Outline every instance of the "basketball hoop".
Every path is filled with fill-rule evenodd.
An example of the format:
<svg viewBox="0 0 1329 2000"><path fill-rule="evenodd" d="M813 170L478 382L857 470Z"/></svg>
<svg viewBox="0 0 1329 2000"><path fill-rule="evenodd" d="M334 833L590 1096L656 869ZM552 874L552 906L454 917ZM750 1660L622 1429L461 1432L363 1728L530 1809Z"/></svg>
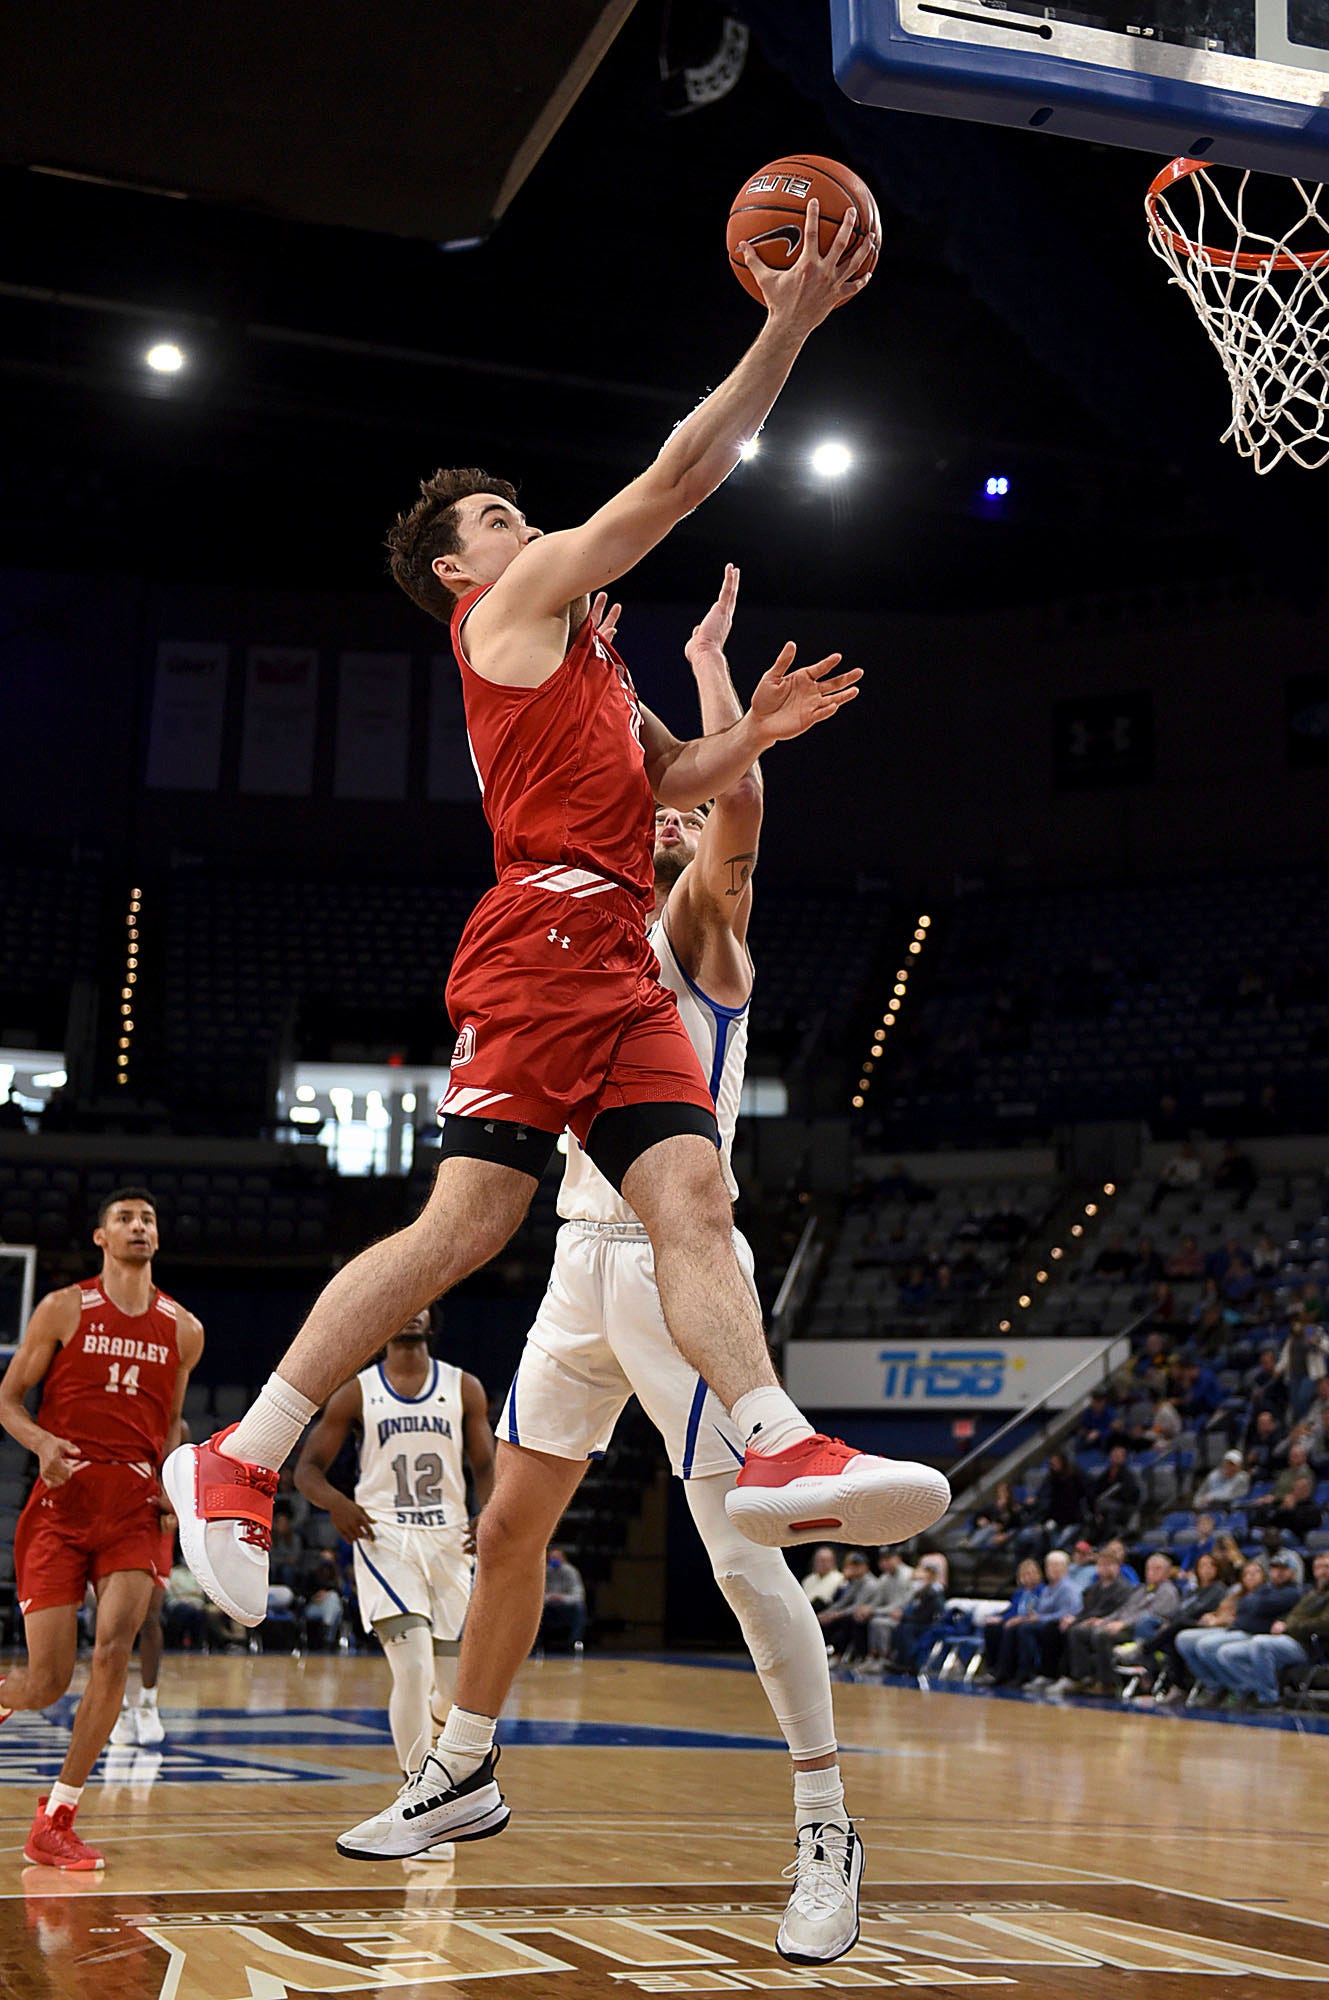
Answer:
<svg viewBox="0 0 1329 2000"><path fill-rule="evenodd" d="M1329 461L1329 189L1319 183L1276 179L1184 157L1172 161L1154 178L1145 200L1152 247L1189 297L1226 370L1232 393L1232 421L1224 436L1264 474L1285 456L1309 470Z"/></svg>

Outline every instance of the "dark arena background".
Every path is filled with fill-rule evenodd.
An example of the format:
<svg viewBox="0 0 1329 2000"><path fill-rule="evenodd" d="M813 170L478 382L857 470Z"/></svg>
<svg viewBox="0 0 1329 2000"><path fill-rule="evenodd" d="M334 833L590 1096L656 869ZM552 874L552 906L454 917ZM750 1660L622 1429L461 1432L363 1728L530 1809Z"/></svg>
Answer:
<svg viewBox="0 0 1329 2000"><path fill-rule="evenodd" d="M107 1865L69 1873L24 1855L32 1807L58 1776L98 1641L89 1597L71 1692L0 1725L0 1989L14 2000L274 2000L285 1994L522 1995L1004 1989L1023 2000L1329 1992L1329 589L1329 470L1255 473L1221 440L1230 401L1219 362L1149 251L1142 206L1154 154L855 103L837 84L822 0L579 0L175 9L58 0L0 23L0 1337L7 1362L42 1298L99 1270L92 1232L108 1193L147 1189L158 1212L157 1281L207 1329L183 1411L196 1442L242 1415L333 1273L420 1212L434 1179L453 1041L442 992L465 919L494 876L448 637L392 585L383 535L435 465L487 466L542 529L576 525L638 473L756 336L763 315L726 268L724 221L745 174L799 149L848 163L876 194L884 243L872 285L813 336L749 458L622 581L618 644L644 701L684 738L700 726L684 645L732 561L743 575L728 659L744 701L786 640L864 671L852 709L769 755L750 941L756 976L734 1166L771 1344L789 1392L824 1432L949 1473L953 1510L896 1556L789 1550L826 1629L847 1805L866 1846L860 1943L835 1965L797 1966L774 1951L791 1843L787 1751L656 1432L633 1401L558 1529L585 1592L585 1625L549 1618L498 1724L511 1829L444 1862L343 1860L334 1840L396 1789L384 1649L360 1628L349 1545L283 1472L270 1616L250 1634L208 1610L179 1555L166 1598L159 1741L113 1741L95 1765L77 1823ZM558 1156L508 1248L432 1307L433 1346L502 1406L554 1259ZM26 1657L13 1534L38 1464L0 1434L0 1658ZM1252 1665L1207 1680L1187 1635L1230 1623ZM1041 1614L1065 1551L1078 1628Z"/></svg>

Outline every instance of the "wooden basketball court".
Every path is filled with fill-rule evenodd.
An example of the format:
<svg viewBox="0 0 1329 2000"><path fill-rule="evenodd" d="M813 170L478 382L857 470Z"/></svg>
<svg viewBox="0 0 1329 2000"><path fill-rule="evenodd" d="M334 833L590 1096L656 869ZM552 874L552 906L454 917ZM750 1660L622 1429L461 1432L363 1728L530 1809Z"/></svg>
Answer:
<svg viewBox="0 0 1329 2000"><path fill-rule="evenodd" d="M863 1942L847 1959L817 1975L784 1966L772 1949L791 1842L789 1767L753 1674L731 1668L608 1657L528 1664L505 1719L503 1781L514 1819L502 1837L459 1848L455 1863L350 1863L335 1855L334 1836L381 1803L394 1784L384 1665L375 1659L166 1659L161 1693L169 1740L161 1752L108 1752L80 1810L80 1831L108 1851L104 1876L70 1877L25 1865L21 1850L37 1793L58 1767L64 1732L41 1717L15 1717L0 1733L0 1991L7 2000L277 2000L288 1993L608 2000L608 1995L889 1990L944 1994L1002 1988L1018 2000L1272 1996L1282 1986L1329 1993L1329 1738L1321 1734L870 1686L837 1691L849 1802L867 1841Z"/></svg>

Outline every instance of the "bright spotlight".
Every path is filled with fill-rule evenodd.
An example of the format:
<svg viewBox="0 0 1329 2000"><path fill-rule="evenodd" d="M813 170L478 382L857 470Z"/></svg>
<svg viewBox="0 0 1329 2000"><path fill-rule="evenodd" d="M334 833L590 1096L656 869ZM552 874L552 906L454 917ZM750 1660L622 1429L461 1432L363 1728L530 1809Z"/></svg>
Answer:
<svg viewBox="0 0 1329 2000"><path fill-rule="evenodd" d="M740 455L743 460L749 460L757 456L761 448L761 442L760 437L755 435L742 443L740 450Z"/></svg>
<svg viewBox="0 0 1329 2000"><path fill-rule="evenodd" d="M1010 490L1010 482L1008 477L1004 475L994 475L987 478L984 485L984 494L989 499L998 499L1007 497Z"/></svg>
<svg viewBox="0 0 1329 2000"><path fill-rule="evenodd" d="M853 454L847 446L837 441L824 441L811 452L810 462L812 469L819 477L836 478L843 476L853 463Z"/></svg>
<svg viewBox="0 0 1329 2000"><path fill-rule="evenodd" d="M149 349L144 357L148 366L155 372L166 374L173 374L180 371L185 363L185 354L175 343L163 341L156 343Z"/></svg>

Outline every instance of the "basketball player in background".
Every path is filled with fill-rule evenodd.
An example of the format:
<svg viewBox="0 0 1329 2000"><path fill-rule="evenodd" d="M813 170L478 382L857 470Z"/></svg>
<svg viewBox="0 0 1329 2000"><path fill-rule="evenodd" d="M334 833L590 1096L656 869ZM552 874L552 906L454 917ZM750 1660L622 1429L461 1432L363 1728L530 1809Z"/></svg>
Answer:
<svg viewBox="0 0 1329 2000"><path fill-rule="evenodd" d="M486 1392L477 1377L431 1355L429 1313L422 1310L388 1341L383 1360L368 1367L335 1393L303 1446L295 1471L295 1485L312 1504L327 1511L340 1534L352 1544L357 1595L364 1631L376 1631L391 1669L390 1724L398 1763L404 1777L418 1770L431 1744L433 1716L441 1717L452 1697L460 1638L471 1593L474 1532L467 1510L466 1465L470 1470L478 1514L490 1497L494 1475L494 1437L488 1421ZM326 1475L352 1428L359 1430L359 1463L353 1499L333 1487Z"/></svg>
<svg viewBox="0 0 1329 2000"><path fill-rule="evenodd" d="M96 1633L89 1680L75 1715L69 1751L57 1782L40 1802L24 1850L26 1860L76 1872L99 1868L105 1856L81 1840L73 1825L84 1786L120 1712L132 1647L155 1590L169 1571L159 1470L165 1451L179 1442L184 1391L204 1346L201 1322L153 1284L152 1261L159 1243L155 1204L146 1190L126 1187L107 1197L92 1238L103 1254L99 1276L52 1292L40 1301L0 1386L0 1425L38 1457L40 1473L16 1526L15 1551L18 1598L25 1625L27 1664L0 1680L0 1722L17 1709L44 1709L60 1699L72 1681L77 1652L78 1613L89 1583L97 1596ZM24 1397L40 1385L42 1395L35 1420L25 1410Z"/></svg>
<svg viewBox="0 0 1329 2000"><path fill-rule="evenodd" d="M863 1847L845 1812L824 1633L781 1551L756 1546L735 1530L724 1509L743 1457L743 1440L722 1404L670 1339L655 1281L651 1243L639 1219L572 1137L557 1209L563 1218L550 1282L499 1422L498 1475L462 1657L456 1705L430 1762L438 1796L470 1777L485 1761L464 1745L494 1723L540 1623L545 1548L594 1455L603 1455L625 1403L634 1391L664 1439L721 1589L734 1611L795 1764L796 1879L776 1945L790 1962L823 1964L842 1956L856 1942ZM660 808L655 815L654 918L647 935L709 1082L717 1113L721 1168L731 1202L739 1193L730 1158L743 1085L753 969L747 941L764 800L757 763L715 798L709 814ZM686 651L697 682L703 729L712 734L731 726L740 712L724 652L738 591L738 570L729 565L718 601L694 630ZM390 1810L345 1835L338 1848L357 1857L416 1851L431 1829L429 1812L406 1824ZM737 1259L751 1285L753 1255L736 1230ZM442 1811L442 1830L469 1812L454 1803Z"/></svg>
<svg viewBox="0 0 1329 2000"><path fill-rule="evenodd" d="M245 1624L260 1623L266 1603L267 1551L277 1471L320 1404L411 1315L499 1252L522 1220L561 1131L568 1126L649 1231L662 1307L675 1342L734 1417L748 1457L727 1507L744 1533L769 1544L839 1532L852 1541L900 1541L932 1524L950 1499L945 1479L930 1467L887 1461L818 1436L779 1384L751 1289L737 1261L710 1091L648 943L654 801L681 812L738 782L759 753L828 719L855 696L858 669L837 675L838 654L795 672L791 644L757 686L749 712L720 734L681 743L638 700L625 665L596 632L588 597L630 569L726 479L767 416L807 338L863 285L870 238L853 251L853 210L823 254L815 204L808 203L804 244L784 271L744 253L769 309L763 330L729 377L673 432L650 467L581 526L543 537L518 510L513 487L476 470L435 474L390 534L394 576L422 608L450 626L499 880L469 919L450 975L446 1003L459 1032L447 1095L441 1165L420 1218L346 1264L328 1286L276 1372L237 1427L174 1455L164 1471L189 1567L212 1598Z"/></svg>

